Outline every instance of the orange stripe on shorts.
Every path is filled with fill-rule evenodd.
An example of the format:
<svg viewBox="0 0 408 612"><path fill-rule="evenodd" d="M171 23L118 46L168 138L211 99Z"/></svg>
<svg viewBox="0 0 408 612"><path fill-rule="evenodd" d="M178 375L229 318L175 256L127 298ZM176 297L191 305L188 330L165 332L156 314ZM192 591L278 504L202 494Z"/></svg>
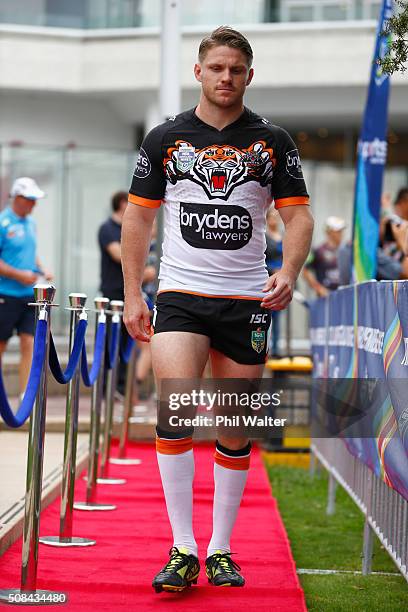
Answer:
<svg viewBox="0 0 408 612"><path fill-rule="evenodd" d="M193 448L193 441L191 435L190 437L179 439L163 439L156 436L156 449L158 453L163 454L171 455L176 454L181 454L190 450Z"/></svg>

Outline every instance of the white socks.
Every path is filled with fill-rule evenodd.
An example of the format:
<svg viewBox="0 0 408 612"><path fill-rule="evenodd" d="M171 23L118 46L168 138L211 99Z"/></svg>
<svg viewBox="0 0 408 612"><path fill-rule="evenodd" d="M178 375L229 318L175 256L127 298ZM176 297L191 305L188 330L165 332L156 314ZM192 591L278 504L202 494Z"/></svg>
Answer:
<svg viewBox="0 0 408 612"><path fill-rule="evenodd" d="M197 545L194 537L192 523L192 515L193 497L192 486L194 475L194 458L192 448L183 452L176 452L183 449L179 444L184 442L184 447L187 448L189 440L192 446L192 439L172 440L164 440L160 438L157 442L157 456L168 514L173 534L173 546L187 549L188 553L197 556ZM179 448L175 447L178 442ZM168 453L162 452L167 449Z"/></svg>
<svg viewBox="0 0 408 612"><path fill-rule="evenodd" d="M173 534L173 546L197 556L197 545L194 537L192 524L194 461L192 446L192 437L174 440L157 437L156 441L157 457L168 514ZM230 552L230 537L235 522L245 486L249 467L251 447L250 443L243 449L233 451L224 447L217 441L215 454L214 473L215 489L213 507L213 531L207 552L208 557L217 551Z"/></svg>
<svg viewBox="0 0 408 612"><path fill-rule="evenodd" d="M213 533L207 551L207 557L218 551L230 552L230 539L232 530L234 526L248 475L251 447L250 443L244 448L237 451L233 451L221 446L217 440L216 447L214 469L214 475L215 487L213 507Z"/></svg>

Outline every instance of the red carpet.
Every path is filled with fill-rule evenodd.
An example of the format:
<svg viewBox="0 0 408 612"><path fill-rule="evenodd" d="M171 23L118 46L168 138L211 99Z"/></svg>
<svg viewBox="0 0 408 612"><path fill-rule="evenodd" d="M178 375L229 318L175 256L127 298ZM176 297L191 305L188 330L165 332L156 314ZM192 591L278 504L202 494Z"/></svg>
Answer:
<svg viewBox="0 0 408 612"><path fill-rule="evenodd" d="M63 606L39 606L49 610L90 611L139 610L143 612L151 610L198 611L224 612L229 605L234 612L258 609L277 612L304 612L306 608L303 594L298 581L285 530L270 491L268 480L258 452L253 452L249 479L233 536L232 549L238 553L235 558L242 568L246 581L245 588L217 588L209 585L202 567L198 584L179 594L155 593L151 586L151 580L167 559L167 554L171 544L170 533L153 444L141 444L130 447L128 456L141 458L143 462L140 466L110 466L110 476L126 476L128 484L115 486L98 485L99 500L117 504L117 510L112 512L74 512L74 535L97 539L97 544L93 547L78 549L58 549L40 545L37 588L68 592L70 602ZM195 445L196 468L195 487L195 530L202 565L210 536L213 488L213 445ZM21 539L9 549L0 560L0 588L18 587L20 583ZM59 499L42 513L40 529L41 535L57 535L59 523ZM75 500L85 499L85 483L80 479L77 483Z"/></svg>

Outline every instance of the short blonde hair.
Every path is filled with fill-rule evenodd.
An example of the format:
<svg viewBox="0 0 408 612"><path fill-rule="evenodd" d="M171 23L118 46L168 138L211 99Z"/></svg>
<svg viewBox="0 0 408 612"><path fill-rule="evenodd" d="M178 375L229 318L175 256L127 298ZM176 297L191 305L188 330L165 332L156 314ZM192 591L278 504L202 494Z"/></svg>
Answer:
<svg viewBox="0 0 408 612"><path fill-rule="evenodd" d="M198 58L201 63L204 59L209 49L218 46L227 46L236 49L238 49L246 56L248 68L251 67L253 59L253 52L249 42L244 35L228 26L220 26L202 40L199 47Z"/></svg>

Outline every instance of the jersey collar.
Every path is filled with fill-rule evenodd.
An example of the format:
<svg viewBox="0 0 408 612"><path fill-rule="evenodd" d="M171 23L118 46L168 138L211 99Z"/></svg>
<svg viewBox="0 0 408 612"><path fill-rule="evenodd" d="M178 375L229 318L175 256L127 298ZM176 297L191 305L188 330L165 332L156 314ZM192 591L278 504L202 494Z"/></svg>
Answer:
<svg viewBox="0 0 408 612"><path fill-rule="evenodd" d="M232 123L226 126L221 130L219 130L215 127L208 124L201 120L195 113L196 107L190 110L191 119L195 124L218 133L222 133L228 130L234 129L238 127L247 123L249 119L250 112L248 108L244 106L244 109L241 115Z"/></svg>

